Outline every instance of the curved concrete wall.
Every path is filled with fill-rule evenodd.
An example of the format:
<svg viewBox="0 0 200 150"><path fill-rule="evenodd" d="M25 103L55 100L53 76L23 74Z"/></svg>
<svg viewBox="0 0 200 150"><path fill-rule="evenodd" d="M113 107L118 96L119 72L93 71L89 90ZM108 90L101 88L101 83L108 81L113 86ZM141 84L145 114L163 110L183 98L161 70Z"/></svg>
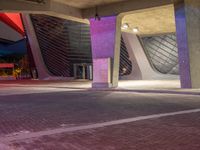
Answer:
<svg viewBox="0 0 200 150"><path fill-rule="evenodd" d="M151 80L164 80L179 79L179 77L178 75L174 75L162 74L154 70L151 65L148 59L140 42L138 38L135 34L123 32L122 35L130 56L134 65L134 66L138 66L132 71L131 75L128 76L123 78L124 79L135 80L133 79Z"/></svg>
<svg viewBox="0 0 200 150"><path fill-rule="evenodd" d="M40 52L41 58L38 59L43 62L37 63L36 60L36 64L44 64L47 70L54 76L60 78L69 79L67 78L73 79L74 75L74 70L73 66L77 64L86 64L84 63L91 64L92 62L91 44L90 35L90 26L87 24L80 23L62 19L45 15L31 15L28 19L31 19L30 26L26 27L27 33L31 32L31 38L29 34L29 40L34 40L34 44L32 48L38 49L33 51L34 54L39 49L38 55ZM130 74L130 73L135 66L132 66L127 50L122 38L121 37L120 58L120 64L119 71L120 77L126 75ZM35 27L32 29L30 28ZM24 23L27 24L27 22ZM37 66L40 67L42 66Z"/></svg>
<svg viewBox="0 0 200 150"><path fill-rule="evenodd" d="M168 80L175 79L179 79L179 76L175 75L169 75L160 73L153 69L148 59L140 42L137 36L131 33L127 33L123 32L122 35L127 50L129 55L129 58L125 58L130 60L132 64L132 70L131 74L122 76L120 76L120 79L125 80L153 80L170 79ZM28 35L28 37L36 66L38 73L39 79L69 79L68 77L56 76L51 75L46 66L42 57L40 46L38 42L32 22L29 15L27 15L23 14L23 19L26 31ZM123 66L122 64L121 67Z"/></svg>

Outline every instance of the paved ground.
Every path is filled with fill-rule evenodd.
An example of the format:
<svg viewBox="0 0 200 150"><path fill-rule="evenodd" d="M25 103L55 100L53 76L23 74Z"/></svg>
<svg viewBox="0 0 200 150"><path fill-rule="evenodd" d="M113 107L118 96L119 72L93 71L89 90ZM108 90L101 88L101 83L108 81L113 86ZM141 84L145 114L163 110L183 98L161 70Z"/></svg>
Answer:
<svg viewBox="0 0 200 150"><path fill-rule="evenodd" d="M35 138L24 141L15 142L12 146L19 148L23 147L28 150L34 148L40 150L57 150L59 147L59 150L105 150L167 150L200 150L200 144L199 142L200 138L200 125L199 127L200 119L200 113L195 114L187 115L182 115L175 117L169 117L160 119L144 121L139 122L120 125L109 127L101 128L94 130L87 130L79 132L70 133L64 134L59 134L50 136L46 136L39 138Z"/></svg>
<svg viewBox="0 0 200 150"><path fill-rule="evenodd" d="M80 85L79 82L73 83L73 88L61 82L35 82L27 81L22 83L16 82L4 83L0 83L1 90L0 95L0 150L91 150L180 150L200 150L200 96L197 94L191 95L180 94L150 93L119 91L95 91L87 90L87 86ZM180 114L169 114L172 112L180 112ZM85 82L84 85L88 85L91 83ZM187 110L193 110L188 113Z"/></svg>
<svg viewBox="0 0 200 150"><path fill-rule="evenodd" d="M0 81L0 86L1 92L0 90L0 95L10 95L34 93L48 93L58 91L58 92L62 91L93 90L92 88L91 90L91 81L81 81L79 80L71 82L69 81L48 81L28 80L21 80L16 81ZM181 89L180 86L180 81L176 80L146 80L144 81L119 81L119 87L114 89L109 89L111 91L118 91L131 92L152 93L169 93L174 94L178 93L193 94L200 95L200 89ZM29 86L32 90L26 90ZM108 91L108 89L103 89L103 90Z"/></svg>

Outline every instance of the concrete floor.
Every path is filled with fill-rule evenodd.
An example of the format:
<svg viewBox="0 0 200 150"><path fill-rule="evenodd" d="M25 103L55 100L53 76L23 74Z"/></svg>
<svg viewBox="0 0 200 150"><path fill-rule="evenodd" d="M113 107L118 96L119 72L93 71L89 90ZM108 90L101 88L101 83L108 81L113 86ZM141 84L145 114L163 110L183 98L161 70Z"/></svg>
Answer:
<svg viewBox="0 0 200 150"><path fill-rule="evenodd" d="M137 88L129 87L133 84L120 82L126 85L117 89L98 91L89 89L91 82L38 81L12 81L8 82L0 82L0 89L0 150L84 150L153 150L200 150L200 141L200 101L199 90L180 90L178 87L178 82L170 81L163 82L173 86L161 89L161 84L152 84L152 81L138 83ZM151 87L152 90L145 92ZM138 88L144 86L145 84L145 88ZM164 93L161 91L167 91ZM184 92L190 92L189 94Z"/></svg>
<svg viewBox="0 0 200 150"><path fill-rule="evenodd" d="M180 88L180 81L178 80L120 80L119 83L119 88L145 89L150 89L148 88L155 89L176 89ZM0 81L0 85L8 86L13 85L23 86L30 85L39 85L43 87L47 87L49 83L52 86L71 87L70 88L74 87L75 88L91 88L91 81L83 80L65 81L53 81L45 80L47 81L31 80L16 80L12 81Z"/></svg>
<svg viewBox="0 0 200 150"><path fill-rule="evenodd" d="M4 95L32 93L46 93L54 91L73 91L80 90L78 91L85 90L96 90L115 91L138 92L145 93L169 93L173 94L174 93L193 94L200 95L200 89L181 89L180 86L180 81L178 80L149 80L141 81L143 80L133 81L119 81L119 85L118 88L110 89L92 89L91 86L91 81L83 81L79 80L75 81L49 81L29 80L19 80L17 81L0 81L0 95ZM31 90L27 90L30 86Z"/></svg>
<svg viewBox="0 0 200 150"><path fill-rule="evenodd" d="M124 81L119 81L119 88L126 89L180 89L180 81L178 80L132 80L128 81L126 80Z"/></svg>

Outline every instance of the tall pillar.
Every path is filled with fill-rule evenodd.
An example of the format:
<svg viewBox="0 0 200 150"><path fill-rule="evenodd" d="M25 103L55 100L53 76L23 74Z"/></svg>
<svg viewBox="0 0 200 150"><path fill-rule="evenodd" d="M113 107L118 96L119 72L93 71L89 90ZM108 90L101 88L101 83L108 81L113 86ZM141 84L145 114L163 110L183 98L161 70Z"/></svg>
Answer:
<svg viewBox="0 0 200 150"><path fill-rule="evenodd" d="M179 57L179 63L180 73L181 87L184 88L200 88L200 4L199 0L177 0L175 4L175 13L177 41L178 45Z"/></svg>
<svg viewBox="0 0 200 150"><path fill-rule="evenodd" d="M117 87L118 85L119 68L120 52L121 29L121 17L119 16L111 16L109 17L102 17L101 20L90 19L90 27L91 37L92 47L93 67L93 82L92 86L95 88L102 87Z"/></svg>
<svg viewBox="0 0 200 150"><path fill-rule="evenodd" d="M40 48L35 32L34 28L32 24L32 22L30 18L29 14L22 14L22 18L26 33L28 37L28 39L31 49L32 55L33 53L33 58L35 62L38 75L38 78L42 80L45 79L47 79L51 77L49 71L48 71L44 62L42 56L40 49Z"/></svg>

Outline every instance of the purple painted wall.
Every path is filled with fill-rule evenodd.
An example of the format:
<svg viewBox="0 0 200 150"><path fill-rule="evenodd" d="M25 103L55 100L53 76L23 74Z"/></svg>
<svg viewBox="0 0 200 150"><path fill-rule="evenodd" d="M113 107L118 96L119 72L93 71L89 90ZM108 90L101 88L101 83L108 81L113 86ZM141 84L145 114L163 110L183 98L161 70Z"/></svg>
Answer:
<svg viewBox="0 0 200 150"><path fill-rule="evenodd" d="M114 56L115 43L116 25L116 16L113 16L109 17L104 17L99 21L94 19L90 19L90 30L91 34L92 50L92 54L94 59L97 58L106 58L110 57L113 58Z"/></svg>

